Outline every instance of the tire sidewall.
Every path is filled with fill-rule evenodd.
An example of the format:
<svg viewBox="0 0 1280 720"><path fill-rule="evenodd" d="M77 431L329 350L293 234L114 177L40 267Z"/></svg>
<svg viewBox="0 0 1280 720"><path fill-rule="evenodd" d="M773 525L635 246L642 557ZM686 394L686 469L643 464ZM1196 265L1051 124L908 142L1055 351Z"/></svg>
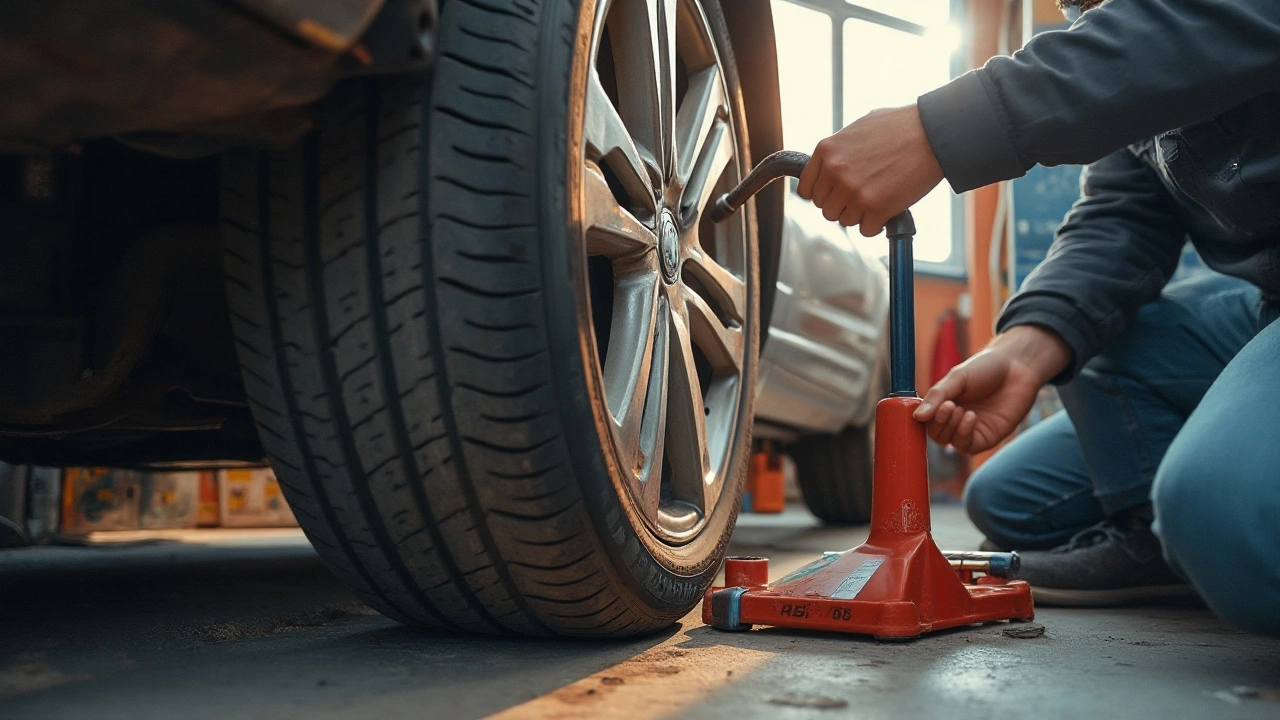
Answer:
<svg viewBox="0 0 1280 720"><path fill-rule="evenodd" d="M759 284L757 228L753 202L746 206L748 314L747 339L738 416L739 431L729 452L724 490L703 530L689 543L673 547L655 537L629 503L609 442L608 417L603 391L597 363L586 280L586 255L581 243L577 192L582 180L582 122L593 21L599 0L558 0L555 10L561 15L545 22L541 77L549 84L540 98L538 126L559 131L539 133L540 231L551 345L564 350L552 354L559 415L571 441L569 447L573 469L603 550L609 555L618 580L631 587L655 612L673 619L690 609L714 579L736 521L750 451L759 337ZM745 174L750 164L745 111L722 10L716 0L701 0L708 23L716 37L738 137L738 173ZM560 32L571 32L572 42L565 43Z"/></svg>

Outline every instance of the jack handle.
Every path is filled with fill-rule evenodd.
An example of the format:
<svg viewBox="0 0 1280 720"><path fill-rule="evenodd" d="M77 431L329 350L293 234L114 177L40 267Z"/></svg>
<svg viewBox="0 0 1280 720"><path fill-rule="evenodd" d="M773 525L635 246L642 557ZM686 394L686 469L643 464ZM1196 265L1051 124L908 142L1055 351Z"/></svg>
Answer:
<svg viewBox="0 0 1280 720"><path fill-rule="evenodd" d="M751 197L779 178L799 178L805 166L809 164L809 155L798 150L778 150L764 159L731 190L718 197L712 205L710 216L713 223L721 223L742 208ZM889 239L910 238L915 236L915 223L910 210L903 210L883 225Z"/></svg>
<svg viewBox="0 0 1280 720"><path fill-rule="evenodd" d="M739 184L716 200L710 213L710 219L714 222L719 223L731 216L745 204L748 200L775 180L785 176L798 178L810 159L808 154L798 151L782 150L769 155L753 168Z"/></svg>
<svg viewBox="0 0 1280 720"><path fill-rule="evenodd" d="M810 155L799 151L783 150L769 155L756 165L739 184L715 200L709 216L712 221L718 223L723 221L739 210L748 200L775 180L784 177L799 178L803 170L810 160ZM900 238L911 239L915 233L914 222L909 209L891 218L886 224L887 237L892 240Z"/></svg>
<svg viewBox="0 0 1280 720"><path fill-rule="evenodd" d="M890 332L891 396L916 397L915 380L914 316L912 241L916 232L913 217L908 209L886 222L886 235L890 242ZM811 157L804 152L783 150L767 156L735 187L715 200L709 215L712 221L718 223L728 218L743 206L747 200L777 179L786 176L798 178Z"/></svg>

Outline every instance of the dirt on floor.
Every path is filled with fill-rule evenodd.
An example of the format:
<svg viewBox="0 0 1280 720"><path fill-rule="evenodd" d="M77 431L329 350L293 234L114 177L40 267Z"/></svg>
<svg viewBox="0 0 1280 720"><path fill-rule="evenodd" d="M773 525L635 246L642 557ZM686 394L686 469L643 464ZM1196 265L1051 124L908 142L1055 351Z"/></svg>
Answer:
<svg viewBox="0 0 1280 720"><path fill-rule="evenodd" d="M949 720L1007 718L1280 718L1280 641L1239 634L1197 606L1095 610L1039 609L1034 623L998 623L943 632L909 643L882 643L866 637L765 628L729 634L703 626L696 611L671 630L654 637L609 642L524 640L431 633L398 625L366 608L332 578L299 533L270 532L139 539L102 546L0 551L0 718L121 718L413 718L664 718L945 717ZM866 528L825 528L801 510L742 518L732 552L770 557L773 578L802 565L824 550L842 550L860 543ZM935 537L944 548L973 548L979 537L956 506L933 508Z"/></svg>

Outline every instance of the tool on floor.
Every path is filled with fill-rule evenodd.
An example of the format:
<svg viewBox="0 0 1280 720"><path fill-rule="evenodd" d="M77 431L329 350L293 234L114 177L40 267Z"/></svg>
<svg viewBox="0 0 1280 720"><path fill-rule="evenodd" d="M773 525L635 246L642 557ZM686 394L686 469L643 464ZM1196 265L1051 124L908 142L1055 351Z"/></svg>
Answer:
<svg viewBox="0 0 1280 720"><path fill-rule="evenodd" d="M764 441L763 448L752 454L748 467L746 486L744 490L742 512L765 513L780 513L785 509L786 501L785 476L781 454L772 442Z"/></svg>
<svg viewBox="0 0 1280 720"><path fill-rule="evenodd" d="M890 244L890 338L891 394L876 406L871 532L866 543L841 553L829 553L773 583L768 583L768 559L731 557L725 561L726 587L709 589L703 601L703 622L722 630L741 631L757 624L869 634L881 638L903 639L946 628L998 620L1032 620L1034 613L1030 585L1015 579L1018 563L1016 553L940 552L931 535L925 428L911 416L921 401L915 390L914 316L912 242L916 230L909 210L888 221L886 231ZM781 176L798 177L810 158L802 152L784 151L766 157L740 184L715 202L710 217L717 222L737 211L750 197Z"/></svg>

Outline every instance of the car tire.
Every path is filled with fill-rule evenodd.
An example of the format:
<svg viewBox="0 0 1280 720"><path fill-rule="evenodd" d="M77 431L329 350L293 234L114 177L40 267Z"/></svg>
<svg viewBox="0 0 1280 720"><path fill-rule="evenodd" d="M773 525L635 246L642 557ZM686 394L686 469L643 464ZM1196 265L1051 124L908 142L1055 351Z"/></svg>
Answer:
<svg viewBox="0 0 1280 720"><path fill-rule="evenodd" d="M857 525L869 522L871 515L874 424L863 427L851 426L836 434L812 436L801 439L789 451L796 466L797 480L804 502L811 512L825 523L831 525Z"/></svg>
<svg viewBox="0 0 1280 720"><path fill-rule="evenodd" d="M619 79L644 78L637 36L647 2L614 0L607 15L588 0L451 0L442 7L437 58L428 76L369 78L346 83L315 109L315 129L299 146L285 151L228 153L222 163L222 214L229 302L245 383L261 438L298 521L326 563L371 606L400 621L439 629L534 635L626 636L662 629L689 612L713 580L733 530L749 453L759 335L757 240L752 209L718 226L702 217L709 198L733 185L750 167L745 118L724 20L717 0L679 0L651 29L676 49L653 64L654 108Z"/></svg>

